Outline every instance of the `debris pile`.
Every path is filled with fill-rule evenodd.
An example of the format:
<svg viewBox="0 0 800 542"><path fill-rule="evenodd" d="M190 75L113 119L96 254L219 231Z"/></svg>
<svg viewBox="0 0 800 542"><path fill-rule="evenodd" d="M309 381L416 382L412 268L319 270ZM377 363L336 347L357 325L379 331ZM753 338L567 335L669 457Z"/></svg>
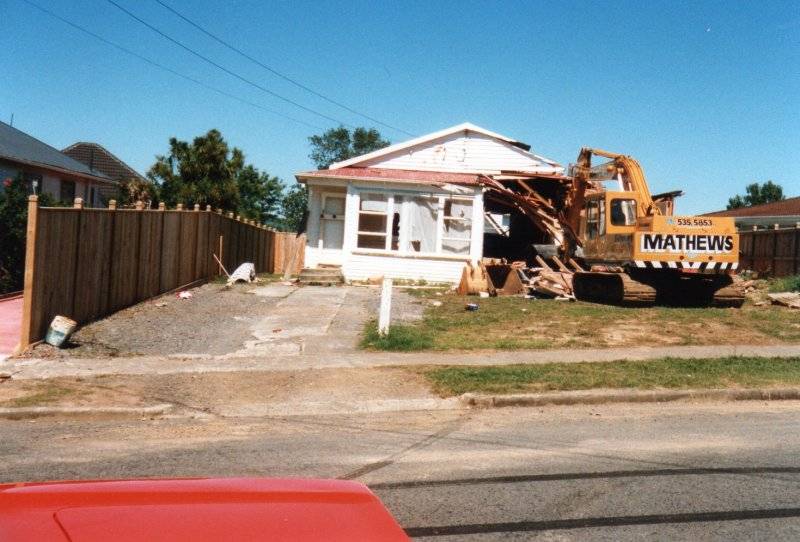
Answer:
<svg viewBox="0 0 800 542"><path fill-rule="evenodd" d="M538 266L528 267L521 261L508 263L504 260L484 259L474 266L470 263L466 263L457 291L460 295L479 295L483 297L493 296L524 295L531 297L540 297L575 300L572 281L574 271L570 269L555 256L551 259L557 269L555 269L542 258L537 256ZM575 271L583 271L575 261L569 260Z"/></svg>

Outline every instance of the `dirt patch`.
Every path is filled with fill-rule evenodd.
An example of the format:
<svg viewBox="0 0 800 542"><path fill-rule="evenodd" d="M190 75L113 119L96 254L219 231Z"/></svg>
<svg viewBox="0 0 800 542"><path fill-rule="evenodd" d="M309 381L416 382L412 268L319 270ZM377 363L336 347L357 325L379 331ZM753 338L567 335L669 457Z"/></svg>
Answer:
<svg viewBox="0 0 800 542"><path fill-rule="evenodd" d="M109 389L94 379L70 378L53 379L33 381L7 381L0 386L0 407L73 406L139 406L144 404L141 397L126 390L117 388Z"/></svg>
<svg viewBox="0 0 800 542"><path fill-rule="evenodd" d="M281 298L252 295L254 285L238 285L228 288L219 284L206 284L190 291L193 297L184 300L172 295L167 295L132 306L103 319L82 327L72 337L68 348L58 349L45 344L38 346L26 355L33 357L105 357L146 355L202 354L220 355L235 351L246 341L252 338L250 326L256 319L266 316Z"/></svg>
<svg viewBox="0 0 800 542"><path fill-rule="evenodd" d="M198 411L214 415L259 415L274 405L282 405L290 414L295 405L299 411L311 404L338 405L384 400L428 399L433 397L423 376L397 368L375 369L330 369L260 373L254 372L199 373L161 375L115 376L102 376L91 378L60 378L36 381L11 381L0 386L0 406L131 406L170 403L185 412Z"/></svg>

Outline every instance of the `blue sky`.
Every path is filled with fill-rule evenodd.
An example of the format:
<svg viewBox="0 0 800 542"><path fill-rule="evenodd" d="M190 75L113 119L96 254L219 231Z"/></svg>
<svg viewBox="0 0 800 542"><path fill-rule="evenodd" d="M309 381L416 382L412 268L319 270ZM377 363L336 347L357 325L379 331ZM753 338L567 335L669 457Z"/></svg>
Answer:
<svg viewBox="0 0 800 542"><path fill-rule="evenodd" d="M800 195L800 2L402 2L196 1L164 0L223 38L281 72L342 103L418 136L466 121L527 142L538 153L568 164L585 145L631 154L641 161L654 192L685 189L677 211L691 213L720 209L749 182L771 179L783 185L787 195ZM209 66L123 14L105 0L33 1L130 49L213 86L314 126L297 123L217 94L155 68L75 30L19 0L0 0L0 67L0 119L7 123L13 112L15 126L59 148L78 140L98 142L144 173L173 135L187 140L216 127L258 167L291 182L294 172L311 168L306 137L336 124L285 103ZM373 124L297 88L217 44L151 0L118 0L122 5L217 62L275 92L352 126ZM394 143L409 136L377 126Z"/></svg>

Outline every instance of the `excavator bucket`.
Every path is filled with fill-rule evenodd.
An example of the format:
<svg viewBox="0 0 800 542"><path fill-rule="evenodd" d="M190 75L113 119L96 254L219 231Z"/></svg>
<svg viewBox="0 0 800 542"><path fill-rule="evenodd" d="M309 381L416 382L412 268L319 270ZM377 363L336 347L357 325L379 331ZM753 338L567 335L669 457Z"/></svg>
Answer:
<svg viewBox="0 0 800 542"><path fill-rule="evenodd" d="M489 260L474 265L467 263L464 268L457 292L462 295L476 295L484 291L490 295L514 295L523 293L525 288L519 273L524 264L508 264L501 260Z"/></svg>

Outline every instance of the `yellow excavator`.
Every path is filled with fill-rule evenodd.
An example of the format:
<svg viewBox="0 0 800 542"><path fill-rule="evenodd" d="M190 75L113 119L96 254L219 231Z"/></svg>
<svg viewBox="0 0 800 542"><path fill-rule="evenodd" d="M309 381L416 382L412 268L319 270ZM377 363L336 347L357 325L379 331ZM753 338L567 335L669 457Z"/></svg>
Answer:
<svg viewBox="0 0 800 542"><path fill-rule="evenodd" d="M653 199L641 167L633 157L584 147L571 171L571 183L560 218L565 232L561 250L564 256L576 258L588 271L576 272L573 277L574 293L578 299L617 304L639 305L656 303L669 305L724 306L742 306L745 293L734 283L733 276L738 268L739 242L733 219L728 217L673 216L671 205ZM591 162L594 156L603 159L598 165Z"/></svg>

